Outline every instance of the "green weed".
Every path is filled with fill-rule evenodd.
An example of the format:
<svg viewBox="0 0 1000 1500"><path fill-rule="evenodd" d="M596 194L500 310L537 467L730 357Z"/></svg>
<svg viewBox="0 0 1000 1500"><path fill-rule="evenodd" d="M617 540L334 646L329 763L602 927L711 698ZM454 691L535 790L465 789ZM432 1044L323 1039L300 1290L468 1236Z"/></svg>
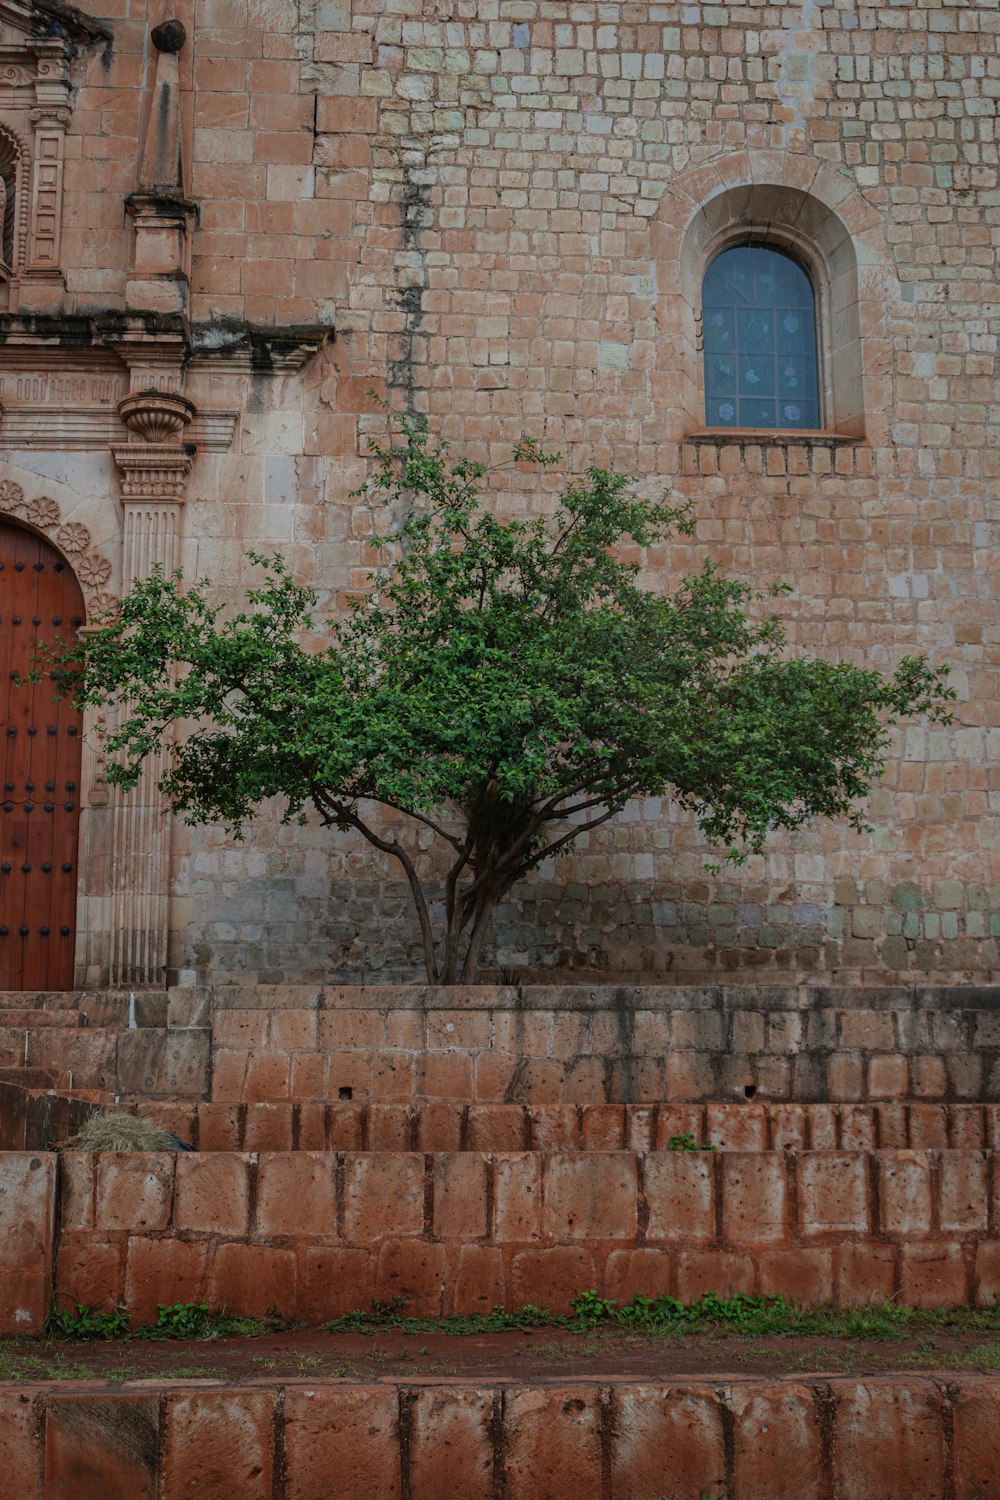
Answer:
<svg viewBox="0 0 1000 1500"><path fill-rule="evenodd" d="M687 1133L671 1136L668 1141L668 1149L672 1151L680 1151L693 1152L704 1151L713 1152L717 1150L717 1146L710 1144L699 1145L692 1133Z"/></svg>
<svg viewBox="0 0 1000 1500"><path fill-rule="evenodd" d="M93 1309L82 1303L77 1303L73 1309L63 1309L53 1306L47 1317L45 1327L46 1334L52 1338L83 1340L97 1339L107 1341L119 1338L128 1332L129 1324L127 1313L120 1307L103 1310Z"/></svg>

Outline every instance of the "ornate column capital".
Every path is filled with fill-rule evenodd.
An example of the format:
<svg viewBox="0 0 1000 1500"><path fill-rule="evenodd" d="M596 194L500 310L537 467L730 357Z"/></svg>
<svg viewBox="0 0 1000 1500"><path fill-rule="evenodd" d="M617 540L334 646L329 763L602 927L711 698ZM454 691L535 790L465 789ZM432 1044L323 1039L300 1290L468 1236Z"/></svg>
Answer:
<svg viewBox="0 0 1000 1500"><path fill-rule="evenodd" d="M111 452L121 473L121 490L123 501L127 502L152 500L182 505L185 499L187 480L192 462L192 455L179 446L131 444L112 445Z"/></svg>

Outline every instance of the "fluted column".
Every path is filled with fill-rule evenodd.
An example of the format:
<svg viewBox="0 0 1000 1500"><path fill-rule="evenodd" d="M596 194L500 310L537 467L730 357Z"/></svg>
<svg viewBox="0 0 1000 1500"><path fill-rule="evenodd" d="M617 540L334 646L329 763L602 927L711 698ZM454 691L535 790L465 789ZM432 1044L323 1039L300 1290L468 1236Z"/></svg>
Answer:
<svg viewBox="0 0 1000 1500"><path fill-rule="evenodd" d="M165 982L167 956L171 823L157 785L166 767L166 753L148 758L138 785L130 792L113 791L111 870L112 906L107 969L110 984L160 986ZM169 575L177 565L181 515L191 458L182 447L127 444L112 449L121 474L123 513L123 588L126 592L135 581L150 577L156 566Z"/></svg>

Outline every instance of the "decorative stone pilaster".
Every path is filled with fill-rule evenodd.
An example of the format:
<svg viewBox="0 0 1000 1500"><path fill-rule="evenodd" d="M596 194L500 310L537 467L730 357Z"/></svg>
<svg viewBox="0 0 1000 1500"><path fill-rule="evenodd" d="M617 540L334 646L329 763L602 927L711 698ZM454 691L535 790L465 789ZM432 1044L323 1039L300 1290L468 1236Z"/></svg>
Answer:
<svg viewBox="0 0 1000 1500"><path fill-rule="evenodd" d="M130 793L114 792L111 865L112 903L107 969L109 983L161 986L166 978L171 825L158 786L167 762L164 754L148 759L139 785ZM181 514L192 457L179 445L132 443L111 448L120 473L123 510L123 591L127 591L135 581L149 577L157 566L169 575L177 565Z"/></svg>

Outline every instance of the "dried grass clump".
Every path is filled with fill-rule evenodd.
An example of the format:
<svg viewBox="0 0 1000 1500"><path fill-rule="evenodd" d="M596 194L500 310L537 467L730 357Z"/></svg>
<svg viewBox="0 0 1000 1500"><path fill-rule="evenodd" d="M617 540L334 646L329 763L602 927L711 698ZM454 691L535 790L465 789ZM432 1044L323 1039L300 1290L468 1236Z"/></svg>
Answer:
<svg viewBox="0 0 1000 1500"><path fill-rule="evenodd" d="M104 1110L95 1113L88 1118L78 1133L69 1143L74 1149L92 1152L119 1151L152 1152L173 1149L168 1132L150 1120L124 1111Z"/></svg>

